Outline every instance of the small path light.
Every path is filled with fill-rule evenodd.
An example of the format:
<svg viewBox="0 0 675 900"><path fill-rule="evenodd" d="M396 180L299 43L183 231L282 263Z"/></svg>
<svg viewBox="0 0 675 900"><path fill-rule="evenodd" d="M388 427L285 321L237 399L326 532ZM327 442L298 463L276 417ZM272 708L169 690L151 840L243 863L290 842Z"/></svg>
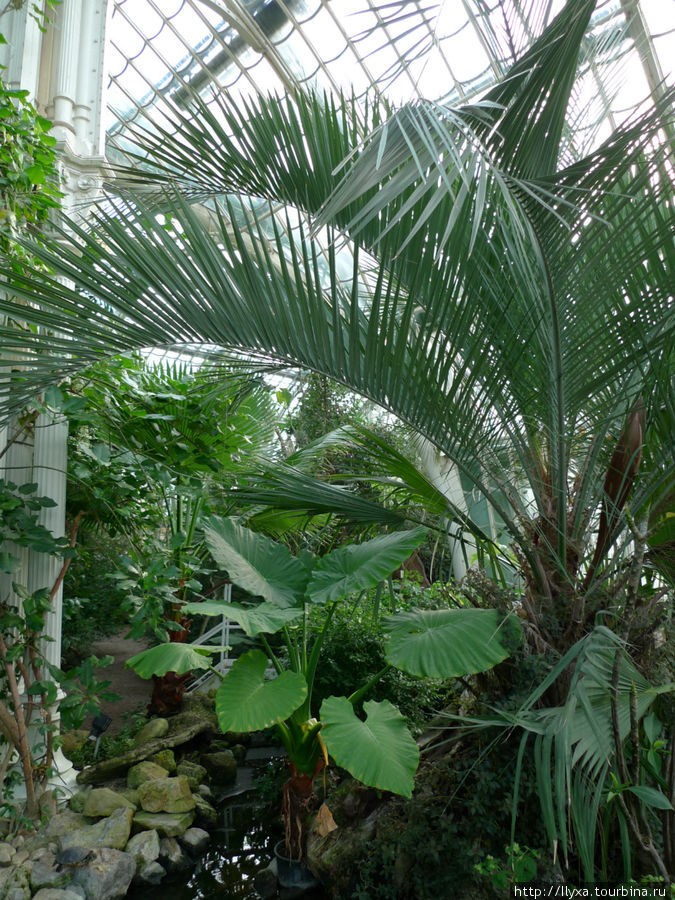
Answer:
<svg viewBox="0 0 675 900"><path fill-rule="evenodd" d="M105 713L101 713L93 719L91 731L87 739L95 741L94 758L97 758L100 741L102 736L112 723L112 718Z"/></svg>

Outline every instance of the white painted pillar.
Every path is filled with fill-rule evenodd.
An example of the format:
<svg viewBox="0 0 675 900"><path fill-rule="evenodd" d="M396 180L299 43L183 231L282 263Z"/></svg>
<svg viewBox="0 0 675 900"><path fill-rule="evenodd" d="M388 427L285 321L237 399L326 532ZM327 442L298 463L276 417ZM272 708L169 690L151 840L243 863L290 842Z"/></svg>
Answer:
<svg viewBox="0 0 675 900"><path fill-rule="evenodd" d="M41 414L36 421L33 454L32 479L38 486L36 495L48 497L55 501L55 507L43 507L39 514L39 523L49 530L56 539L65 535L65 515L68 424L64 419L55 420L50 416ZM28 567L28 590L32 593L42 588L52 589L63 564L63 558L42 553L32 554ZM61 585L55 596L45 622L45 633L52 639L44 642L43 651L47 662L60 668L61 650L61 626L63 589Z"/></svg>
<svg viewBox="0 0 675 900"><path fill-rule="evenodd" d="M58 139L70 144L75 150L75 124L74 119L78 72L83 40L87 39L83 33L81 25L82 17L82 0L63 0L58 17L52 61L52 79L51 104L54 126L53 133Z"/></svg>
<svg viewBox="0 0 675 900"><path fill-rule="evenodd" d="M28 90L32 101L40 112L54 121L53 133L59 142L63 157L61 166L64 210L81 218L98 195L102 179L103 151L102 115L105 66L105 37L109 0L63 0L52 14L54 20L44 35L32 17L30 2L0 17L0 29L9 43L0 46L0 64L7 66L2 76L10 87ZM41 415L27 437L22 435L0 459L0 476L16 483L38 482L37 495L51 497L57 505L41 509L39 520L55 537L65 533L67 445L67 422ZM12 553L22 558L21 569L11 576L0 576L0 599L19 600L11 594L11 581L24 585L31 593L43 587L51 591L62 565L62 559L11 547ZM58 590L45 623L45 633L51 640L44 642L43 651L49 663L60 667L61 645L62 589ZM52 783L67 789L74 774L71 763L58 750L55 759L56 776ZM13 424L0 438L0 453L7 439L12 437Z"/></svg>

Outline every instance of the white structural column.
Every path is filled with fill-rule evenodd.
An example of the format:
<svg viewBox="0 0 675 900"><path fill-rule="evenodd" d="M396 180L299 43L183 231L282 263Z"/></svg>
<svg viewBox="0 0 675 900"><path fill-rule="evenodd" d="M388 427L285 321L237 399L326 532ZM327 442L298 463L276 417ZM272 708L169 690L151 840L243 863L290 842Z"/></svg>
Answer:
<svg viewBox="0 0 675 900"><path fill-rule="evenodd" d="M75 147L75 137L74 114L76 101L79 60L84 35L82 33L82 0L63 0L59 13L59 19L54 34L54 51L52 55L52 79L50 105L53 111L52 116L55 134Z"/></svg>
<svg viewBox="0 0 675 900"><path fill-rule="evenodd" d="M68 425L64 419L54 421L51 416L40 415L35 423L32 468L32 481L38 484L38 494L52 499L57 506L43 508L39 515L39 523L48 529L54 537L62 537L65 532L65 519L67 448ZM42 553L32 555L28 570L28 590L32 593L43 588L51 590L57 579L63 563L61 558ZM47 662L60 667L61 645L62 589L60 588L53 599L51 609L46 618L45 632L51 640L45 642L43 650Z"/></svg>
<svg viewBox="0 0 675 900"><path fill-rule="evenodd" d="M27 90L38 111L54 122L53 132L61 154L61 189L64 193L63 205L66 216L84 216L100 192L104 165L102 124L105 34L108 12L108 0L63 0L53 11L53 20L43 34L32 16L32 4L28 2L0 16L0 31L8 42L0 47L0 64L6 66L2 76L9 87ZM0 476L18 484L32 482L37 484L37 495L50 497L57 505L41 510L39 521L57 538L65 534L66 471L67 467L67 422L52 416L42 415L11 444L18 427L14 422L0 436L0 453L8 441L11 445L0 459ZM52 590L62 566L62 559L42 553L24 553L20 570L0 580L2 598L12 597L10 582L14 581L32 592L42 588ZM55 594L45 625L44 654L49 663L60 666L62 593L62 587ZM67 769L72 766L58 753L55 761L60 783L65 786L68 780Z"/></svg>

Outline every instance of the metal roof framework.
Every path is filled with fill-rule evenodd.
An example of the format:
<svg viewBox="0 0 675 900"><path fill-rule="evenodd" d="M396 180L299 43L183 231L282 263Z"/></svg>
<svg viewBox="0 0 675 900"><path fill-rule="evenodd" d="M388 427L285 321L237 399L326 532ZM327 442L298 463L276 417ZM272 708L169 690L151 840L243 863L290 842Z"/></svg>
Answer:
<svg viewBox="0 0 675 900"><path fill-rule="evenodd" d="M557 14L563 0L292 0L114 0L109 35L108 143L111 148L120 143L127 122L160 114L167 101L185 107L196 93L207 99L219 90L244 97L257 92L281 93L306 89L357 94L375 93L396 104L419 97L446 103L462 103L483 94ZM588 58L578 81L579 131L596 142L651 94L656 97L673 77L672 71L664 71L663 61L675 58L675 4L662 0L603 0L598 5L587 40ZM617 69L624 70L620 90L615 90ZM580 142L587 149L589 138Z"/></svg>

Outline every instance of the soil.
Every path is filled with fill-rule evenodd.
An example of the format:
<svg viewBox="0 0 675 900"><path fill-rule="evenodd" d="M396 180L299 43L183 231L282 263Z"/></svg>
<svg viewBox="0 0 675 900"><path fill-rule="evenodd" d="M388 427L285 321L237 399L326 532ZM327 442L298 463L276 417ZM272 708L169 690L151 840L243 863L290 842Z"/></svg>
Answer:
<svg viewBox="0 0 675 900"><path fill-rule="evenodd" d="M99 658L110 654L114 659L113 664L97 672L98 678L111 682L109 689L120 695L122 699L116 703L106 702L101 704L101 711L111 717L113 721L107 731L108 735L116 734L124 724L126 717L135 712L146 713L152 691L152 680L141 679L133 670L124 667L126 661L147 647L146 642L124 638L124 632L95 641L92 645L92 652ZM91 727L91 717L83 727Z"/></svg>

